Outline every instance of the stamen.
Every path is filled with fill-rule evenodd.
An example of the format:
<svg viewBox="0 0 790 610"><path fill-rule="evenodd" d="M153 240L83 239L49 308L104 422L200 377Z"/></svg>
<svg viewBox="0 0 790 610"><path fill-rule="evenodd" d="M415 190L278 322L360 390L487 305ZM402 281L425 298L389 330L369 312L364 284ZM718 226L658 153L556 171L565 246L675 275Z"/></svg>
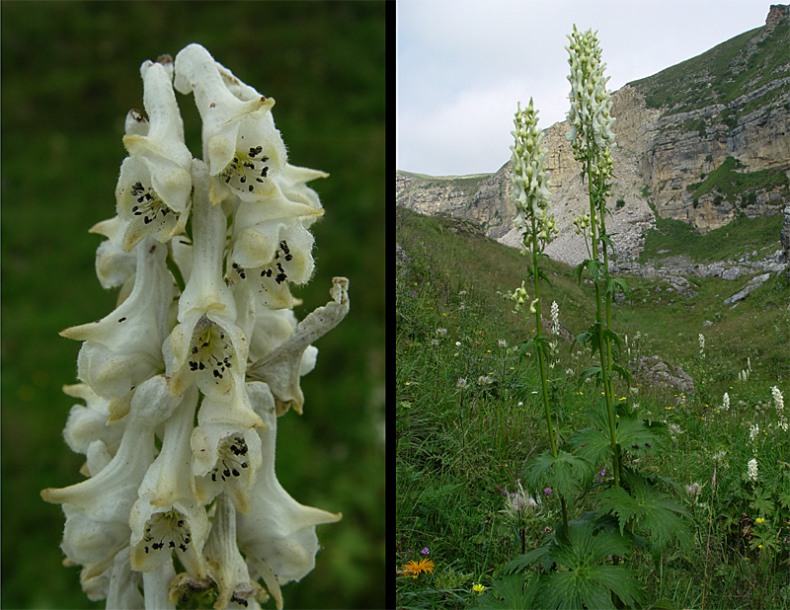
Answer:
<svg viewBox="0 0 790 610"><path fill-rule="evenodd" d="M224 331L205 316L203 316L196 326L190 351L190 358L188 362L191 372L210 370L214 379L221 380L229 369L233 366L232 346Z"/></svg>
<svg viewBox="0 0 790 610"><path fill-rule="evenodd" d="M214 468L211 472L211 479L215 482L219 479L225 481L231 477L238 478L244 469L247 469L249 465L246 458L248 451L248 447L244 438L239 435L225 437L220 443L218 449L218 457L217 462Z"/></svg>
<svg viewBox="0 0 790 610"><path fill-rule="evenodd" d="M183 514L172 508L169 512L161 513L154 513L146 524L143 540L145 544L144 549L146 554L152 551L159 551L165 549L173 549L177 548L182 551L186 551L191 541L191 532Z"/></svg>
<svg viewBox="0 0 790 610"><path fill-rule="evenodd" d="M165 217L172 211L151 187L146 187L139 181L132 185L130 190L132 197L136 199L136 203L132 208L133 215L142 217L144 223L149 224L155 220L158 216Z"/></svg>
<svg viewBox="0 0 790 610"><path fill-rule="evenodd" d="M269 161L269 157L262 155L262 146L251 147L246 151L237 150L231 162L220 172L219 177L227 184L241 191L254 192L256 184L252 183L253 177L255 182L261 185L268 174L269 166L265 164Z"/></svg>

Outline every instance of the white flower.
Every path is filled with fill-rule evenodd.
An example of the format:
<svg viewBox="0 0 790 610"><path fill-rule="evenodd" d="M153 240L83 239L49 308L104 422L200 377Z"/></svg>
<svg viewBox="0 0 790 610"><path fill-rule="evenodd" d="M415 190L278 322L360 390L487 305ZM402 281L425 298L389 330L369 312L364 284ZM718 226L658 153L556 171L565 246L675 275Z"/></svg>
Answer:
<svg viewBox="0 0 790 610"><path fill-rule="evenodd" d="M756 482L758 478L758 463L756 457L749 460L747 467L747 476L751 481Z"/></svg>
<svg viewBox="0 0 790 610"><path fill-rule="evenodd" d="M759 429L759 425L758 424L754 424L750 427L749 434L750 442L754 442L760 431Z"/></svg>
<svg viewBox="0 0 790 610"><path fill-rule="evenodd" d="M144 84L144 103L149 119L146 126L139 122L127 120L127 130L133 131L124 137L124 144L131 155L123 161L116 191L118 215L126 224L122 245L128 251L147 235L151 235L163 243L182 230L186 224L189 199L192 186L190 176L191 154L184 143L183 126L173 91L170 73L163 64L145 61L140 69Z"/></svg>
<svg viewBox="0 0 790 610"><path fill-rule="evenodd" d="M535 511L539 504L534 498L525 492L519 479L516 484L519 491L508 493L505 498L505 508L501 512L510 518L515 521L522 521L528 515Z"/></svg>
<svg viewBox="0 0 790 610"><path fill-rule="evenodd" d="M173 293L173 280L166 266L165 259L167 251L166 247L150 239L137 250L137 271L132 292L114 311L99 321L69 328L61 332L63 337L84 341L78 360L78 376L99 395L110 399L122 397L132 391L134 387L163 369L161 346L167 331L168 316Z"/></svg>
<svg viewBox="0 0 790 610"><path fill-rule="evenodd" d="M64 488L42 490L44 500L62 504L66 519L62 547L69 562L81 565L80 583L91 600L107 599L107 607L175 609L177 603L194 604L199 591L217 591L216 608L259 609L267 594L257 581L262 578L279 608L283 606L280 585L303 577L314 567L318 544L314 526L339 520L339 515L298 504L278 483L274 468L277 417L292 407L301 414L304 399L299 382L315 366L317 349L311 344L340 322L349 310L346 278L334 277L330 302L297 322L289 285L307 282L313 270L311 226L323 213L318 196L306 183L327 174L287 164L285 150L270 113L273 102L239 80L197 44L180 52L176 67L167 57L141 65L147 118L135 110L126 115L124 144L130 155L123 163L116 191L117 216L94 225L92 231L105 237L96 254L96 273L104 288L119 288L117 309L99 321L66 329L62 336L82 341L78 362L79 384L64 387L65 393L85 401L72 407L63 436L71 449L85 456L82 482ZM172 84L174 71L181 92L193 92L203 123L205 162L192 158L184 143L184 131Z"/></svg>
<svg viewBox="0 0 790 610"><path fill-rule="evenodd" d="M723 400L722 404L719 409L720 410L724 411L728 411L730 407L730 399L729 395L726 391L723 396Z"/></svg>
<svg viewBox="0 0 790 610"><path fill-rule="evenodd" d="M286 150L270 112L275 100L264 96L241 99L230 91L220 72L220 67L202 45L190 44L177 54L175 62L175 87L183 94L193 93L203 124L203 137L204 155L211 177L210 200L215 205L233 193L244 200L252 200L271 189L271 178L281 171L286 162Z"/></svg>
<svg viewBox="0 0 790 610"><path fill-rule="evenodd" d="M278 586L293 580L299 580L314 568L318 546L315 525L339 521L341 515L302 505L292 498L282 487L276 477L274 466L277 425L277 417L273 398L266 384L256 382L250 384L250 396L254 407L267 426L259 430L263 456L263 464L255 482L251 512L246 515L238 515L238 526L237 537L240 549L245 555L248 564L257 577L262 577L270 592L278 602L278 608L283 608Z"/></svg>
<svg viewBox="0 0 790 610"><path fill-rule="evenodd" d="M550 308L552 327L552 333L555 335L559 335L559 307L556 301L552 301L551 310Z"/></svg>

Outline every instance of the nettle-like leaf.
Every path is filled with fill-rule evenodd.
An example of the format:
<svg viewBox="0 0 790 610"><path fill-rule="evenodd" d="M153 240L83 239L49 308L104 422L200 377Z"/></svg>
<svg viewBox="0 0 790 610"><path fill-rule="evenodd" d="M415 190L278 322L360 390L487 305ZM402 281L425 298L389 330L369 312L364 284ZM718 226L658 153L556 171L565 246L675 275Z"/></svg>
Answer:
<svg viewBox="0 0 790 610"><path fill-rule="evenodd" d="M630 554L631 542L615 530L596 530L590 521L577 521L571 523L563 535L556 535L550 554L556 565L556 570L546 575L542 582L538 607L544 608L615 608L612 593L625 605L632 606L641 602L642 592L640 585L625 566L610 564L610 557L614 555L624 556Z"/></svg>
<svg viewBox="0 0 790 610"><path fill-rule="evenodd" d="M489 591L478 597L476 603L472 608L483 609L491 609L514 610L535 608L535 602L539 588L539 581L537 573L531 573L526 576L519 574L510 574L497 579L493 582Z"/></svg>
<svg viewBox="0 0 790 610"><path fill-rule="evenodd" d="M671 497L654 486L647 480L633 473L628 473L623 482L630 490L630 494L624 487L612 487L602 492L599 497L600 503L599 515L615 514L622 534L626 527L648 531L647 541L654 552L661 552L675 539L684 546L692 539L686 521L691 518L686 509Z"/></svg>
<svg viewBox="0 0 790 610"><path fill-rule="evenodd" d="M643 456L652 452L664 439L664 426L659 423L650 423L638 417L636 413L630 413L625 406L617 408L616 442L627 453L638 456ZM602 403L599 408L595 410L593 417L593 426L576 432L570 439L570 444L575 450L577 455L585 459L597 467L605 464L611 454L611 441L607 417Z"/></svg>
<svg viewBox="0 0 790 610"><path fill-rule="evenodd" d="M593 467L588 461L567 452L560 450L556 457L548 450L535 458L528 467L526 477L532 487L536 489L542 489L546 487L551 487L564 497L575 497L581 493L584 483L591 475Z"/></svg>

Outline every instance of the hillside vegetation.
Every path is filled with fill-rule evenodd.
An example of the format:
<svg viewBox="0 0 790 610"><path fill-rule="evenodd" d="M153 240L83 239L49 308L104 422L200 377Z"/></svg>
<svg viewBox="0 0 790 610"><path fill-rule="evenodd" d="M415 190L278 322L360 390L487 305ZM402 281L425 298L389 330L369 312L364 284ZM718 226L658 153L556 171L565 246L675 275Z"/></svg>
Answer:
<svg viewBox="0 0 790 610"><path fill-rule="evenodd" d="M513 600L523 591L506 589L508 562L539 546L557 520L558 502L547 488L528 524L514 525L505 506L524 476L525 463L546 448L545 424L539 403L537 369L528 355L520 358L514 349L531 334L507 297L526 277L527 260L517 251L485 238L455 219L422 216L398 208L396 231L401 251L396 279L396 565L423 559L433 561L433 570L397 579L398 608L517 607L493 598L487 587ZM750 280L692 279L696 294L686 299L660 281L628 276L634 297L615 305L613 325L625 340L622 357L636 377L633 386L618 385L618 399L636 405L643 418L665 425L669 436L659 451L644 458L643 469L678 482L677 494L690 514L694 535L687 546L672 546L659 556L638 555L631 559L646 590L646 607L758 608L785 607L790 603L787 574L790 557L790 464L790 436L778 429L772 387L790 397L790 309L790 281L780 272L733 309L722 301ZM599 398L596 385L576 381L591 360L572 340L588 326L594 311L590 286L577 282L573 269L545 258L541 264L551 283L542 294L544 313L557 301L561 327L551 389L559 407L558 426L567 435L579 424L582 411ZM744 253L776 230L744 219L729 227L733 238L750 235L739 254ZM760 463L758 484L746 480L747 462L754 457ZM722 408L726 391L730 407ZM716 238L713 232L698 239Z"/></svg>

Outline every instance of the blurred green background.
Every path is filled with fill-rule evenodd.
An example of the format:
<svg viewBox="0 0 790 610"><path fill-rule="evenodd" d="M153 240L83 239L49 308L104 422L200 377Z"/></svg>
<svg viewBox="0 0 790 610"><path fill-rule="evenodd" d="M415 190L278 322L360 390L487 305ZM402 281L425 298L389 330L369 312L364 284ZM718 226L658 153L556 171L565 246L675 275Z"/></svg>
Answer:
<svg viewBox="0 0 790 610"><path fill-rule="evenodd" d="M302 418L291 411L280 420L277 472L286 489L299 501L344 514L341 523L318 527L322 547L314 572L283 590L289 608L384 608L384 337L385 93L384 2L41 2L2 0L2 607L7 608L83 608L104 606L88 602L80 590L77 567L64 568L59 547L64 520L60 507L40 501L40 488L77 483L82 460L68 449L60 435L73 400L61 393L61 385L75 382L78 343L59 338L60 329L100 318L113 309L116 294L102 290L94 274L94 255L101 238L86 232L96 222L114 215L114 187L125 152L121 143L125 115L131 107L143 108L139 64L166 52L174 55L189 42L199 42L240 78L278 101L273 113L294 164L329 171L330 178L314 183L327 213L315 227L317 272L308 287L293 290L304 302L299 317L327 301L332 275L346 275L350 280L351 313L339 327L318 341L318 367L302 381L307 403ZM200 156L200 124L191 98L178 95L191 151Z"/></svg>

